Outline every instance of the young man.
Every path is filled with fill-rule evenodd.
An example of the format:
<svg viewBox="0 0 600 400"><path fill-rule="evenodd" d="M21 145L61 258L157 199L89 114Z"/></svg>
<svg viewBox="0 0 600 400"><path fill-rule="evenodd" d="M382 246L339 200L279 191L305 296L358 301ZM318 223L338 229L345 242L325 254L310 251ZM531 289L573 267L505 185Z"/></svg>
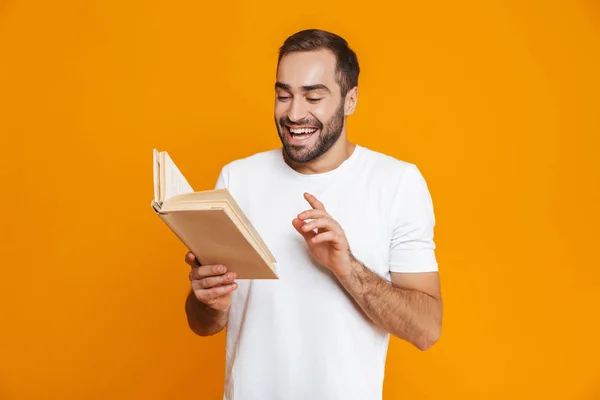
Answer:
<svg viewBox="0 0 600 400"><path fill-rule="evenodd" d="M297 33L286 40L280 50L275 87L275 123L283 147L231 162L222 169L216 187L229 189L276 257L279 280L236 280L235 274L226 273L227 266L211 265L200 266L190 252L185 259L193 267L190 274L191 290L186 305L189 326L199 335L213 335L227 326L225 400L321 399L366 400L381 399L389 334L395 335L424 351L437 341L441 333L442 304L433 236L435 220L431 198L425 181L416 166L352 143L347 139L345 119L357 107L359 66L356 56L342 37L324 31L306 30Z"/></svg>

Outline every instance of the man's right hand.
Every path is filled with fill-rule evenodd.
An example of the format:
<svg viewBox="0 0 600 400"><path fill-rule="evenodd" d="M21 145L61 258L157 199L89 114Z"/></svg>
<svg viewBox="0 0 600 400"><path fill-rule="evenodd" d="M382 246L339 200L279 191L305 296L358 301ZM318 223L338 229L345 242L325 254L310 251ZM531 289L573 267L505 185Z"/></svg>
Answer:
<svg viewBox="0 0 600 400"><path fill-rule="evenodd" d="M227 268L222 265L200 265L193 253L187 252L185 259L186 263L192 267L189 277L194 294L197 300L211 308L218 311L225 311L229 309L232 297L231 293L237 288L236 275L234 272L227 272Z"/></svg>

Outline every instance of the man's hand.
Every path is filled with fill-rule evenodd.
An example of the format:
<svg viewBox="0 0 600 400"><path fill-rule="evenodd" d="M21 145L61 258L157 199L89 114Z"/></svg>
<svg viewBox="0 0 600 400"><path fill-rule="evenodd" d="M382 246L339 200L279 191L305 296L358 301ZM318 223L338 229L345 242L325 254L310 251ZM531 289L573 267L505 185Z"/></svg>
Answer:
<svg viewBox="0 0 600 400"><path fill-rule="evenodd" d="M231 293L237 288L237 283L235 283L236 274L233 272L227 272L227 268L222 265L209 265L201 266L193 254L189 251L186 255L185 260L192 268L189 277L194 294L197 300L211 308L218 311L224 311L228 310L231 304L232 297Z"/></svg>
<svg viewBox="0 0 600 400"><path fill-rule="evenodd" d="M313 208L300 213L292 222L294 227L304 238L313 257L322 265L330 270L338 277L343 276L350 272L352 257L348 242L344 232L340 224L336 221L327 213L323 204L312 195L305 193L304 197ZM313 220L308 222L305 220ZM313 231L317 228L317 232Z"/></svg>

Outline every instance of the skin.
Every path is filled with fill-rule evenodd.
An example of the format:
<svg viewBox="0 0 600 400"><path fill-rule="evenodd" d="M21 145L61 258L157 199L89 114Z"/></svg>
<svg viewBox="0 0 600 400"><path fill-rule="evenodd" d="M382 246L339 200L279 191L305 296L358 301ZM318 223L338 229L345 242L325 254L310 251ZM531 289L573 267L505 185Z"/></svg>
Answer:
<svg viewBox="0 0 600 400"><path fill-rule="evenodd" d="M382 329L422 350L430 348L440 338L442 322L442 301L438 272L416 273L391 273L391 282L378 276L353 256L342 226L327 213L325 205L312 195L305 193L304 197L308 204L307 209L291 220L292 225L305 240L312 255L319 263L330 270L367 316ZM284 150L284 158L290 167L304 174L323 173L336 168L351 155L356 146L347 139L345 117L354 113L359 92L355 86L343 98L335 73L336 60L333 54L325 50L287 54L282 59L277 72L274 119ZM199 335L211 335L220 331L226 326L232 291L236 289L235 274L227 276L225 266L200 266L192 254L188 253L185 260L192 268L189 276L192 288L185 305L191 329ZM319 130L300 145L291 145L285 130L289 127L315 127Z"/></svg>

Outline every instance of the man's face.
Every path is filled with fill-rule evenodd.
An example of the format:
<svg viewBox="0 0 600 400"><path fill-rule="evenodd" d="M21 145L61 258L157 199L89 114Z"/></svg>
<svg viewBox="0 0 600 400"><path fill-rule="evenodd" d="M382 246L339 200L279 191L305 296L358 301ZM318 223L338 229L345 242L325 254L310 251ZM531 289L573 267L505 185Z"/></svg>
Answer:
<svg viewBox="0 0 600 400"><path fill-rule="evenodd" d="M344 101L341 97L340 88L335 78L336 59L333 54L325 50L318 51L289 53L282 58L277 73L275 109L275 123L286 154L293 161L299 163L305 163L315 159L322 155L335 143L342 133L344 128Z"/></svg>

